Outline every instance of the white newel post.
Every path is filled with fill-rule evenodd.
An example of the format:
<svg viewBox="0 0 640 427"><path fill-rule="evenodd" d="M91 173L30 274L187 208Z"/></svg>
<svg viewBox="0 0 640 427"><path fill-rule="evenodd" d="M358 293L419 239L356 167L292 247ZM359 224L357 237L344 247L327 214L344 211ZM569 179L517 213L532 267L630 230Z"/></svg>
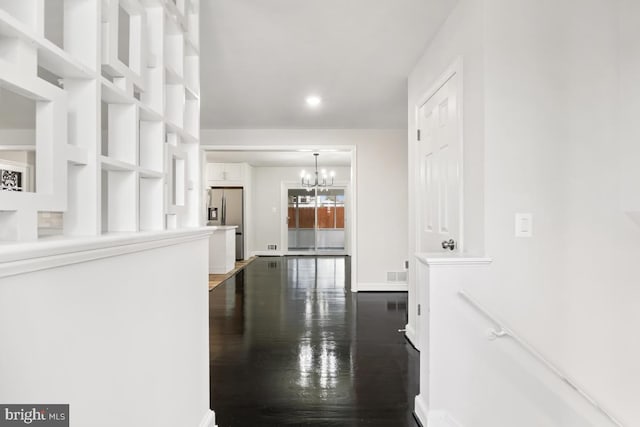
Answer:
<svg viewBox="0 0 640 427"><path fill-rule="evenodd" d="M442 369L442 364L463 366L463 363L457 365L455 357L469 357L461 347L459 352L451 346L452 342L448 336L452 325L458 321L456 317L460 310L450 307L449 303L454 302L458 292L482 283L486 276L491 259L480 257L453 256L446 254L416 254L418 298L419 310L418 318L421 348L420 355L420 391L415 400L415 415L422 424L431 427L459 427L458 423L442 404L441 396L458 392L446 376L446 370Z"/></svg>

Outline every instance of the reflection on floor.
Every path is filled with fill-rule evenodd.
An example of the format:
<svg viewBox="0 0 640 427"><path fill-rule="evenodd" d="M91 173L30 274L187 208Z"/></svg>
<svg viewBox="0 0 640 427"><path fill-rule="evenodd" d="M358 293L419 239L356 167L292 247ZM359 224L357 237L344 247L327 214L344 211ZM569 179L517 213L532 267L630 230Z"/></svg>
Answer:
<svg viewBox="0 0 640 427"><path fill-rule="evenodd" d="M418 426L412 416L413 400L418 391L418 354L397 331L406 324L406 293L352 293L349 288L349 257L280 257L275 258L260 258L209 293L210 310L211 406L215 412L219 427L288 426L312 425L325 426L380 426L389 427Z"/></svg>

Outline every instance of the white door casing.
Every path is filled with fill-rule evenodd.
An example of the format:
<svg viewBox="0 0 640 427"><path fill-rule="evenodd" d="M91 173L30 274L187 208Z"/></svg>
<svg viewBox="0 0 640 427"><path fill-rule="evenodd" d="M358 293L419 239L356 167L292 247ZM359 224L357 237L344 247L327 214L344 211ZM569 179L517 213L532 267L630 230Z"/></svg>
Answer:
<svg viewBox="0 0 640 427"><path fill-rule="evenodd" d="M462 150L459 123L457 73L454 73L418 110L419 139L417 153L418 212L417 219L418 232L416 248L418 252L459 252L462 247L461 218L462 196ZM456 243L453 251L443 248L443 243L452 240Z"/></svg>

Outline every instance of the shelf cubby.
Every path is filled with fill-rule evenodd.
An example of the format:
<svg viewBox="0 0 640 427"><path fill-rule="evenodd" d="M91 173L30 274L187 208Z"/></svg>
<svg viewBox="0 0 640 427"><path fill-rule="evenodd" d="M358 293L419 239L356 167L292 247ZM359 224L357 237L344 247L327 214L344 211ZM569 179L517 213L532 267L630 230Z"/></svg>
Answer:
<svg viewBox="0 0 640 427"><path fill-rule="evenodd" d="M187 26L185 34L185 56L192 56L199 57L199 52L200 48L199 41L199 0L191 0L187 9L185 20Z"/></svg>
<svg viewBox="0 0 640 427"><path fill-rule="evenodd" d="M69 0L44 0L42 3L44 8L43 12L44 24L41 33L46 40L76 59L93 69L95 65L95 53L98 40L96 34L87 31L87 23L96 17L100 2Z"/></svg>
<svg viewBox="0 0 640 427"><path fill-rule="evenodd" d="M128 104L108 104L108 156L112 159L136 165L138 162L138 110L136 105Z"/></svg>
<svg viewBox="0 0 640 427"><path fill-rule="evenodd" d="M102 96L102 100L107 102L111 104L136 104L138 100L134 96L132 90L129 94L126 89L117 86L114 82L109 80L106 76L101 76Z"/></svg>
<svg viewBox="0 0 640 427"><path fill-rule="evenodd" d="M134 232L139 231L139 220L138 207L139 197L138 176L136 172L131 170L103 169L102 172L103 207L102 211L103 217L103 233L124 232Z"/></svg>
<svg viewBox="0 0 640 427"><path fill-rule="evenodd" d="M186 177L185 173L186 169L186 159L184 153L178 152L174 152L169 160L170 164L169 169L171 177L171 186L169 196L169 203L173 212L182 210L185 205L186 195Z"/></svg>
<svg viewBox="0 0 640 427"><path fill-rule="evenodd" d="M0 39L3 44L3 54L1 59L15 63L20 62L26 68L33 66L30 53L35 49L38 65L61 77L78 78L90 78L94 77L94 72L83 63L44 37L9 13L0 7ZM10 3L20 3L9 0Z"/></svg>
<svg viewBox="0 0 640 427"><path fill-rule="evenodd" d="M41 102L45 100L53 107L41 110L46 114L33 142L20 145L16 149L35 151L37 191L26 195L0 191L3 210L0 214L0 240L32 240L58 231L70 236L89 236L104 233L147 231L200 225L200 205L194 199L199 183L195 181L200 165L193 162L193 155L198 153L200 101L198 19L198 0L0 0L0 83ZM52 215L57 221L54 228L43 223L44 215ZM4 145L0 148L6 151L14 146Z"/></svg>
<svg viewBox="0 0 640 427"><path fill-rule="evenodd" d="M98 222L100 211L100 205L96 205L96 201L93 199L96 195L97 186L99 182L100 170L96 168L96 164L88 161L86 165L82 165L69 163L67 171L68 186L67 209L63 218L63 231L65 235L74 236L80 235L84 236L97 234L101 231Z"/></svg>
<svg viewBox="0 0 640 427"><path fill-rule="evenodd" d="M165 67L170 73L178 78L182 79L184 75L184 33L170 34L171 33L165 35L164 60ZM172 28L169 24L166 28Z"/></svg>
<svg viewBox="0 0 640 427"><path fill-rule="evenodd" d="M146 48L145 44L146 18L146 12L139 0L102 0L107 3L103 10L105 15L102 20L102 68L112 76L124 79L144 92L145 86L143 71L146 66Z"/></svg>
<svg viewBox="0 0 640 427"><path fill-rule="evenodd" d="M146 12L147 64L144 72L146 81L146 89L141 95L141 99L142 103L159 112L163 112L164 88L164 20L164 11L163 7L155 7L151 8L147 8Z"/></svg>
<svg viewBox="0 0 640 427"><path fill-rule="evenodd" d="M195 138L199 138L198 137L200 126L199 116L200 106L198 99L187 99L185 105L185 110L184 129L186 133Z"/></svg>
<svg viewBox="0 0 640 427"><path fill-rule="evenodd" d="M44 37L59 47L64 50L64 36L65 30L64 26L65 16L65 0L47 0L43 2L44 4Z"/></svg>
<svg viewBox="0 0 640 427"><path fill-rule="evenodd" d="M150 109L160 113L163 111L164 89L164 71L163 67L157 67L153 68L149 67L146 71L147 90L141 94L140 100L142 104L148 106Z"/></svg>
<svg viewBox="0 0 640 427"><path fill-rule="evenodd" d="M85 151L94 149L95 145L95 134L100 124L99 118L101 103L96 102L96 96L101 87L95 79L66 79L63 86L67 95L67 104L68 110L67 114L68 126L68 130L67 141L69 145L83 148ZM94 137L89 139L88 134Z"/></svg>
<svg viewBox="0 0 640 427"><path fill-rule="evenodd" d="M200 88L199 85L200 78L199 73L199 57L191 55L192 56L185 56L184 61L184 77L185 85L189 91L193 93L193 95L199 97Z"/></svg>
<svg viewBox="0 0 640 427"><path fill-rule="evenodd" d="M185 183L186 191L185 196L185 212L182 216L182 225L187 226L190 224L199 222L201 217L200 192L200 187L196 184L201 180L200 165L201 163L200 148L198 144L183 144L183 148L186 160Z"/></svg>
<svg viewBox="0 0 640 427"><path fill-rule="evenodd" d="M186 144L192 144L198 142L198 138L195 136L188 133L181 127L180 127L169 121L165 121L165 125L168 130L174 134L180 137L181 140Z"/></svg>
<svg viewBox="0 0 640 427"><path fill-rule="evenodd" d="M185 104L186 98L184 86L180 84L167 84L165 89L166 91L166 97L165 114L167 121L171 123L177 127L182 129L184 126L184 122Z"/></svg>
<svg viewBox="0 0 640 427"><path fill-rule="evenodd" d="M164 169L164 127L162 122L140 121L139 125L140 143L139 163L141 168L147 169L151 171L157 171L161 173Z"/></svg>
<svg viewBox="0 0 640 427"><path fill-rule="evenodd" d="M187 155L178 135L173 133L167 133L167 146L166 169L168 172L166 189L165 194L165 208L167 215L167 226L183 227L186 210L187 172Z"/></svg>
<svg viewBox="0 0 640 427"><path fill-rule="evenodd" d="M139 222L141 231L145 231L162 230L164 226L164 218L163 209L164 183L162 179L147 178L141 177L140 182L140 215Z"/></svg>

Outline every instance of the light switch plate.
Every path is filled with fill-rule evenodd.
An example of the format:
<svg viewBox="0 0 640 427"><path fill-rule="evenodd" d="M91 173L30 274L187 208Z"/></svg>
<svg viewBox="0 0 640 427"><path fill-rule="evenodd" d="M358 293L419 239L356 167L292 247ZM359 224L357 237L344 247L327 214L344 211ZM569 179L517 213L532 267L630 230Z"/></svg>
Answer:
<svg viewBox="0 0 640 427"><path fill-rule="evenodd" d="M533 233L533 217L531 213L515 213L515 237L532 237Z"/></svg>

